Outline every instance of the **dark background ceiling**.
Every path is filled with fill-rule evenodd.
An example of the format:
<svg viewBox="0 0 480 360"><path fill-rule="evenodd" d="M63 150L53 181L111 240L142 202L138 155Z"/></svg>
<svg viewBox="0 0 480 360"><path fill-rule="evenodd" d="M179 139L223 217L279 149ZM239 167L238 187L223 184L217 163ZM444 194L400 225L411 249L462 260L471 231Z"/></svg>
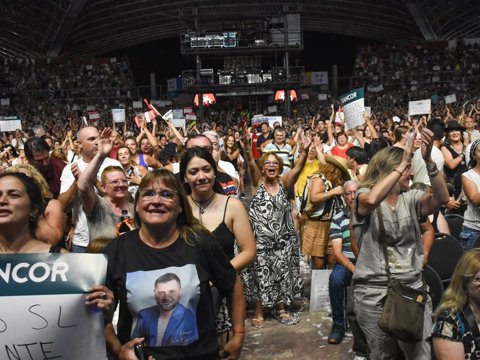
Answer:
<svg viewBox="0 0 480 360"><path fill-rule="evenodd" d="M480 0L421 0L417 1L401 0L364 0L360 1L348 0L257 1L243 0L201 1L131 0L2 0L0 8L0 56L29 57L92 57L141 44L173 37L179 39L179 35L189 29L194 29L196 18L202 30L219 30L225 23L259 19L291 13L298 13L301 17L301 25L304 31L348 36L382 42L405 43L424 40L447 40L480 36Z"/></svg>

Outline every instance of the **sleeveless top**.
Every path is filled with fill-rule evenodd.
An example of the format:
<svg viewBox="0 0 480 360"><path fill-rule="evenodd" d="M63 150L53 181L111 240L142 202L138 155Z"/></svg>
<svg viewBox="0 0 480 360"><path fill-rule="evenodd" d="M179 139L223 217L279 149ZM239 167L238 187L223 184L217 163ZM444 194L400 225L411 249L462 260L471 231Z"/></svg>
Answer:
<svg viewBox="0 0 480 360"><path fill-rule="evenodd" d="M139 164L137 165L145 167L147 169L148 169L148 165L145 161L144 159L144 155L143 153L139 153Z"/></svg>
<svg viewBox="0 0 480 360"><path fill-rule="evenodd" d="M444 171L449 189L450 194L457 198L460 194L462 190L461 179L461 174L468 170L467 166L464 160L457 166L453 170L444 165ZM446 144L445 147L451 154L453 159L454 159L460 156L449 144Z"/></svg>
<svg viewBox="0 0 480 360"><path fill-rule="evenodd" d="M234 252L235 236L225 223L225 219L226 211L229 199L227 196L227 202L226 200L223 218L222 222L218 225L216 229L211 232L215 238L224 251L228 258L231 259L234 257Z"/></svg>

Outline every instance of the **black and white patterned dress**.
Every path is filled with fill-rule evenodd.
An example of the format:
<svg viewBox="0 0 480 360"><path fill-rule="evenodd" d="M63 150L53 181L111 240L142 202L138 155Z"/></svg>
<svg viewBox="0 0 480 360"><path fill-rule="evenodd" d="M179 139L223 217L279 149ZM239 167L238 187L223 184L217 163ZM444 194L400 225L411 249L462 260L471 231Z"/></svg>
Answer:
<svg viewBox="0 0 480 360"><path fill-rule="evenodd" d="M269 194L262 182L252 199L249 211L249 215L256 241L257 256L253 264L242 272L246 296L249 301L260 300L264 308L272 308L281 302L289 306L294 299L301 299L303 290L303 282L299 269L299 248L295 234L290 204L285 191L279 183L279 192L275 195Z"/></svg>

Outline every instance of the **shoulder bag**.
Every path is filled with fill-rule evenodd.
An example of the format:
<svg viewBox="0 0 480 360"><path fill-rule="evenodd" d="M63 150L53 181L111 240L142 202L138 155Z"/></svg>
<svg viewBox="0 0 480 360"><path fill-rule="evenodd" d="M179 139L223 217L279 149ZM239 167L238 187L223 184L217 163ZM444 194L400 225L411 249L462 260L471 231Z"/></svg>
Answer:
<svg viewBox="0 0 480 360"><path fill-rule="evenodd" d="M408 342L416 342L421 341L423 337L424 317L424 310L427 296L425 282L421 290L414 289L401 284L398 280L392 278L389 268L389 264L387 250L387 242L388 237L385 231L381 208L380 204L377 209L379 224L379 236L385 259L386 272L388 279L388 286L387 293L384 299L383 308L378 324L379 328L386 333L400 340Z"/></svg>

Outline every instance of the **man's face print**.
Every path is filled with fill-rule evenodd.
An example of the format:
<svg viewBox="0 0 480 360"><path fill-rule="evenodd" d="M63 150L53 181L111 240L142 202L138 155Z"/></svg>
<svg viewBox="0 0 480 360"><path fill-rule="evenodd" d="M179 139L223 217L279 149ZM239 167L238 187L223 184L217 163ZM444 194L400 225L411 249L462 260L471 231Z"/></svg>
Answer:
<svg viewBox="0 0 480 360"><path fill-rule="evenodd" d="M172 280L165 283L158 283L154 290L155 298L157 303L160 307L162 311L168 311L173 310L180 300L181 296L181 290L180 286L176 280Z"/></svg>

